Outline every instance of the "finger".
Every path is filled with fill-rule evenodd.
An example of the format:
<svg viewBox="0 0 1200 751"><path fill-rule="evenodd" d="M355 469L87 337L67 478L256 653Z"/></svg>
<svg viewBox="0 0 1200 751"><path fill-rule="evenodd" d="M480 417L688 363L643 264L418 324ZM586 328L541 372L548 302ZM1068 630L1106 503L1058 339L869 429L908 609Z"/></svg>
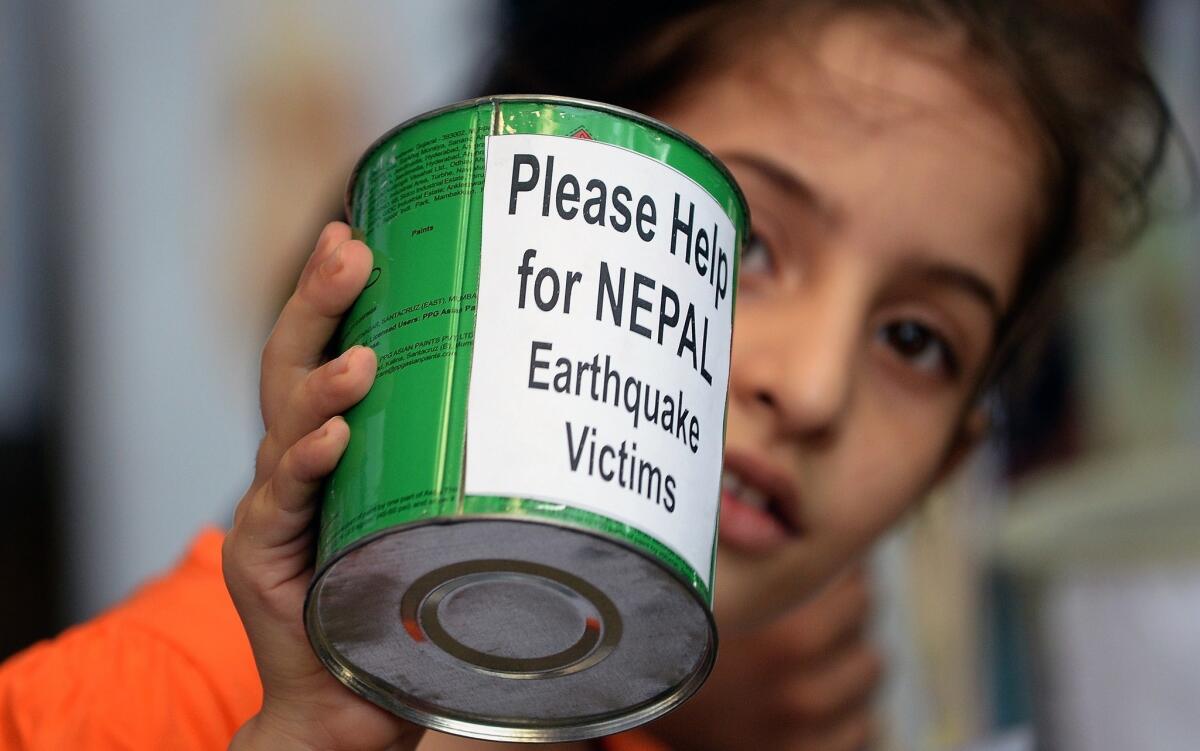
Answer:
<svg viewBox="0 0 1200 751"><path fill-rule="evenodd" d="M246 547L245 553L252 557L293 542L307 531L316 510L316 496L322 478L333 470L345 449L349 439L349 429L342 417L333 417L319 428L305 436L284 453L269 480L243 502L245 506L235 521L235 531Z"/></svg>
<svg viewBox="0 0 1200 751"><path fill-rule="evenodd" d="M312 371L294 386L284 408L279 411L260 447L257 462L257 477L268 477L285 449L322 425L332 417L342 413L361 400L368 392L373 382L377 365L375 353L369 348L357 344L337 358Z"/></svg>
<svg viewBox="0 0 1200 751"><path fill-rule="evenodd" d="M780 653L791 657L787 662L788 666L818 662L830 651L849 638L858 638L864 630L870 615L870 592L865 571L856 569L834 581L826 588L772 625L767 628L767 639L786 645Z"/></svg>
<svg viewBox="0 0 1200 751"><path fill-rule="evenodd" d="M262 400L265 422L269 428L275 412L299 377L321 362L325 350L341 319L365 286L372 267L372 254L363 243L349 238L349 228L344 225L332 225L322 236L318 247L292 295L286 303L264 348L262 358Z"/></svg>
<svg viewBox="0 0 1200 751"><path fill-rule="evenodd" d="M331 221L326 224L318 236L314 249L305 263L296 284L297 288L323 263L338 245L352 238L353 234L351 228L343 221Z"/></svg>
<svg viewBox="0 0 1200 751"><path fill-rule="evenodd" d="M372 252L360 241L347 238L313 260L321 262L303 273L295 291L284 305L265 349L284 366L312 366L319 362L342 316L365 286L372 267ZM335 237L341 233L330 233Z"/></svg>
<svg viewBox="0 0 1200 751"><path fill-rule="evenodd" d="M867 704L878 685L882 674L882 660L877 650L870 644L863 642L848 650L833 656L820 668L801 673L782 691L785 702L785 711L792 718L810 724L824 724Z"/></svg>

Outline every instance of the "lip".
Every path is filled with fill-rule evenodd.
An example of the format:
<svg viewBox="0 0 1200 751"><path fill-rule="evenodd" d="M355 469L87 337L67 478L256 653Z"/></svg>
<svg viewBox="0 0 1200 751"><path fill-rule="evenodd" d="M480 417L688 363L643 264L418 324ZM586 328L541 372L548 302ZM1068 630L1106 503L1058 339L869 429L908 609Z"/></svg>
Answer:
<svg viewBox="0 0 1200 751"><path fill-rule="evenodd" d="M770 498L769 508L764 510L746 504L730 491L722 490L719 527L720 543L750 554L766 554L801 535L804 530L796 517L796 501L798 494L788 475L766 462L751 455L730 450L725 457L724 468L737 475L745 483L752 486Z"/></svg>

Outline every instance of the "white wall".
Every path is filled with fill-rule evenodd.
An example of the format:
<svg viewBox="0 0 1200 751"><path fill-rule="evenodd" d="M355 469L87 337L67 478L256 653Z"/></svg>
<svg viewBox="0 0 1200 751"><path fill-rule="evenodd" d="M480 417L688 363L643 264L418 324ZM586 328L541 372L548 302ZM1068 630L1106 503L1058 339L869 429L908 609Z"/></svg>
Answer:
<svg viewBox="0 0 1200 751"><path fill-rule="evenodd" d="M64 193L71 203L72 276L62 298L70 303L68 425L70 464L67 539L70 617L89 617L177 558L201 525L226 521L249 478L260 427L256 409L256 355L266 328L236 290L235 275L215 269L241 253L252 262L260 249L245 232L247 128L235 113L254 113L253 97L273 97L271 74L258 89L243 85L262 68L263 51L305 61L326 78L312 84L344 92L355 107L346 153L361 151L375 136L412 114L463 96L468 77L474 74L490 18L490 5L469 0L433 3L340 2L156 3L148 0L98 3L77 0L67 6L62 53L70 57L71 137L68 149L71 167ZM306 206L277 220L281 236L305 238L320 219ZM294 159L325 159L297 148ZM329 176L330 186L344 182L345 173ZM264 132L291 132L286 122Z"/></svg>
<svg viewBox="0 0 1200 751"><path fill-rule="evenodd" d="M32 245L29 225L31 186L26 178L37 166L29 151L35 134L30 132L37 115L31 107L10 106L16 103L30 101L32 75L29 44L30 11L23 6L7 2L0 5L0 102L7 104L0 107L0 215L3 219L3 236L0 242L0 438L19 435L34 427L43 392L40 386L44 373L39 355L43 352L44 323L35 314L35 297L46 266Z"/></svg>

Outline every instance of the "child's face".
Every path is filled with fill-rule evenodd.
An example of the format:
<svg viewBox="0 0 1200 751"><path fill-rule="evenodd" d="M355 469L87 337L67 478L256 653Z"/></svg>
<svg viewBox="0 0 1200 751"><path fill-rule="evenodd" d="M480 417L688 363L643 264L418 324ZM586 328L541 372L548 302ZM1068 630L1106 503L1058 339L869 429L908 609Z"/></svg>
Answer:
<svg viewBox="0 0 1200 751"><path fill-rule="evenodd" d="M688 90L657 115L708 145L734 171L751 204L755 236L743 255L735 325L717 583L717 614L723 625L736 628L761 621L804 598L855 558L926 491L962 450L980 421L963 413L992 346L996 321L1012 300L1024 250L1037 223L1041 179L1038 152L1011 94L980 85L951 39L928 38L909 48L899 41L912 31L888 23L847 16L828 25L806 45L764 43L742 56L741 63Z"/></svg>

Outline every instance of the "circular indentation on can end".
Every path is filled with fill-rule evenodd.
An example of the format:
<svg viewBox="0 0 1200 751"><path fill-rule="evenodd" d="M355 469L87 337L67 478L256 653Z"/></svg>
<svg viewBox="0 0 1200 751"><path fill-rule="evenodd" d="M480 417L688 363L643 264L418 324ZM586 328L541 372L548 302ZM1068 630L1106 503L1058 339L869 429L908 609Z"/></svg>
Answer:
<svg viewBox="0 0 1200 751"><path fill-rule="evenodd" d="M514 679L549 678L579 672L597 664L612 652L622 637L622 623L616 607L603 592L579 577L553 567L526 561L503 559L482 559L443 566L419 578L402 596L400 614L405 631L416 641L427 639L437 647L476 670Z"/></svg>

